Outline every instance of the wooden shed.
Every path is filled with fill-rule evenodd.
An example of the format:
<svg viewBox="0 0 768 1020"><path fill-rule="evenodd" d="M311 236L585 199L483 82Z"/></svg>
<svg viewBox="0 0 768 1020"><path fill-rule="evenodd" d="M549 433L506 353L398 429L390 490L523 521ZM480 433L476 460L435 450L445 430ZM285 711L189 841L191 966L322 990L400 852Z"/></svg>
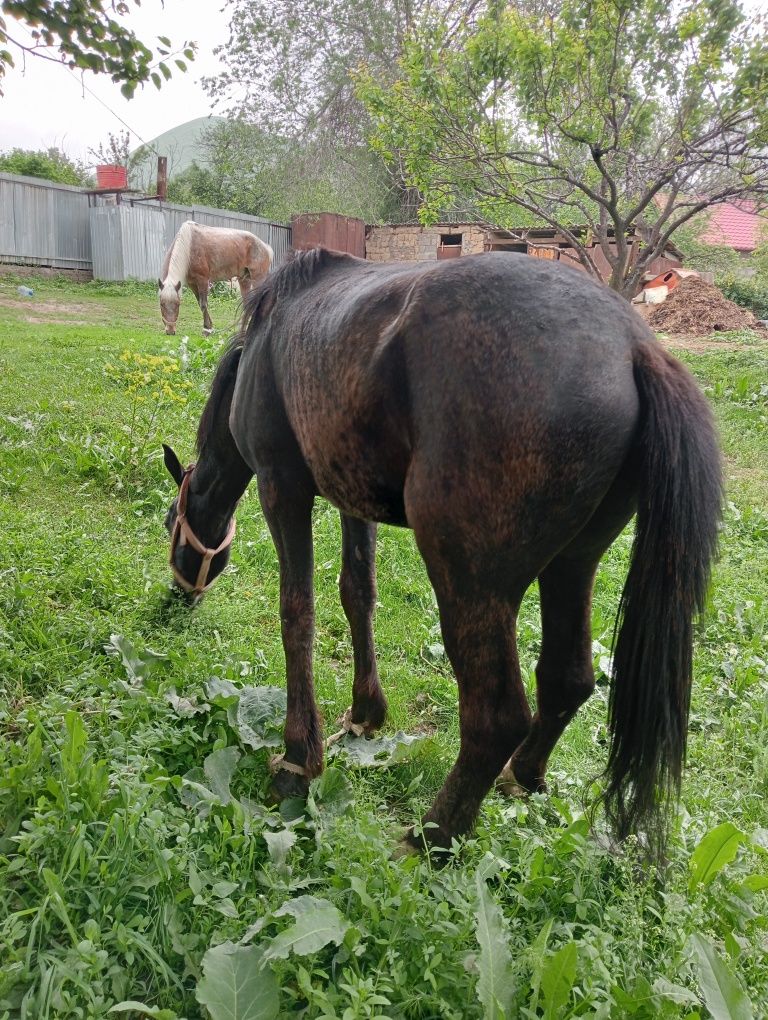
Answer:
<svg viewBox="0 0 768 1020"><path fill-rule="evenodd" d="M416 224L392 224L368 226L366 230L366 257L373 261L403 260L408 261L430 261L488 251L518 252L539 258L567 261L578 268L583 269L569 240L558 231L549 227L509 229L497 228L478 222L442 223L427 227ZM647 269L655 275L660 274L682 265L681 253L670 243L662 257L655 259ZM604 280L608 280L611 273L610 266L599 244L594 240L589 246L590 253ZM630 239L632 254L635 258L642 239L637 231ZM585 235L587 229L575 228Z"/></svg>
<svg viewBox="0 0 768 1020"><path fill-rule="evenodd" d="M306 250L319 246L365 258L366 254L366 230L364 220L332 213L307 213L293 216L291 224L292 232L292 247L297 250Z"/></svg>

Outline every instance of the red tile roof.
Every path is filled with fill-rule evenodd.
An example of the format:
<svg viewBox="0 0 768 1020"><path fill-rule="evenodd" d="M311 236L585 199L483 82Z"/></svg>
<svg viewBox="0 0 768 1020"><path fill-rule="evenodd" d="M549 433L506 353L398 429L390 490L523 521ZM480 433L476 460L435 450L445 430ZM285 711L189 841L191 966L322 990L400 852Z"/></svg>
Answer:
<svg viewBox="0 0 768 1020"><path fill-rule="evenodd" d="M708 210L709 218L707 228L700 239L707 244L728 246L742 252L751 252L764 240L768 239L768 217L765 212L759 215L754 212L755 204L746 200L737 203L727 203L716 205Z"/></svg>

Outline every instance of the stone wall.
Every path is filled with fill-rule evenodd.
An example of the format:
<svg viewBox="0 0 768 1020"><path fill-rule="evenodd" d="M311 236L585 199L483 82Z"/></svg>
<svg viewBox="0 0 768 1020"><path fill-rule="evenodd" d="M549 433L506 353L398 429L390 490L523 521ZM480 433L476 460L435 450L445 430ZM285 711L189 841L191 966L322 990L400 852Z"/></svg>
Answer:
<svg viewBox="0 0 768 1020"><path fill-rule="evenodd" d="M366 258L372 261L433 261L437 259L442 235L462 235L461 247L463 255L483 252L486 238L486 229L477 224L439 224L431 227L424 227L416 225L388 225L371 227L366 238Z"/></svg>

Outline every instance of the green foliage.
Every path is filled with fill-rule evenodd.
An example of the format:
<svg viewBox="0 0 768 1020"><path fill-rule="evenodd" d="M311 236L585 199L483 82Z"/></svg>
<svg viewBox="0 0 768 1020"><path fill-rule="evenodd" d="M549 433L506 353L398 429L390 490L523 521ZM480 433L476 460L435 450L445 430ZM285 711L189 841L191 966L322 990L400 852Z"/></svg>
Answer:
<svg viewBox="0 0 768 1020"><path fill-rule="evenodd" d="M690 863L692 872L689 887L693 889L699 884L709 884L722 869L735 858L740 846L744 843L745 837L732 822L724 822L706 835L692 854Z"/></svg>
<svg viewBox="0 0 768 1020"><path fill-rule="evenodd" d="M395 82L372 64L355 72L358 94L374 124L370 143L385 158L404 167L406 182L421 192L423 222L434 222L445 208L464 208L506 228L527 225L530 216L557 228L575 249L585 269L599 275L590 248L597 240L611 268L610 286L630 295L646 267L683 223L717 199L768 192L768 120L768 49L761 19L749 21L736 0L714 4L698 0L675 6L656 0L629 3L624 0L567 0L554 6L487 4L457 19L454 9L410 33ZM626 238L637 224L644 239L633 266Z"/></svg>
<svg viewBox="0 0 768 1020"><path fill-rule="evenodd" d="M728 299L753 311L757 318L764 319L768 318L768 278L759 276L753 277L741 277L729 275L717 279L718 285Z"/></svg>
<svg viewBox="0 0 768 1020"><path fill-rule="evenodd" d="M359 767L380 768L403 762L413 757L422 749L422 745L426 739L424 735L407 735L402 730L390 737L382 736L361 740L348 735L343 740L332 745L329 751L330 759L340 753L349 762Z"/></svg>
<svg viewBox="0 0 768 1020"><path fill-rule="evenodd" d="M241 197L253 198L247 178L257 174L251 184L257 197L267 196L261 214L281 220L296 212L327 210L379 222L414 217L413 198L404 187L398 166L387 168L379 155L367 149L368 114L356 93L352 75L362 64L375 68L382 81L392 79L409 33L432 16L432 0L326 0L229 0L230 38L219 48L223 71L203 82L216 103L227 103L230 115L249 123L250 135L263 135L247 152L238 152L233 174L242 176ZM234 156L224 146L219 158L206 163L217 174L222 162L230 168ZM225 128L225 134L238 135L236 125Z"/></svg>
<svg viewBox="0 0 768 1020"><path fill-rule="evenodd" d="M61 150L55 147L51 147L46 150L26 150L19 148L0 154L0 172L30 176L76 186L85 186L88 182L88 173L81 163L72 160Z"/></svg>
<svg viewBox="0 0 768 1020"><path fill-rule="evenodd" d="M714 1020L753 1020L754 1015L751 1004L739 980L723 960L710 940L699 934L693 934L691 938L691 944L698 963L700 985L705 1003Z"/></svg>
<svg viewBox="0 0 768 1020"><path fill-rule="evenodd" d="M125 130L114 133L109 131L107 142L100 142L96 148L92 148L88 151L98 165L115 165L125 167L130 166L131 136L130 131Z"/></svg>
<svg viewBox="0 0 768 1020"><path fill-rule="evenodd" d="M198 985L196 994L198 1001L206 1007L212 1020L275 1020L279 1015L279 988L271 971L263 966L263 953L253 946L240 946L226 942L206 952L202 962L203 978Z"/></svg>
<svg viewBox="0 0 768 1020"><path fill-rule="evenodd" d="M110 15L109 8L116 15L125 16L130 10L129 0L85 0L4 0L3 9L4 16L18 20L29 26L34 42L29 46L14 37L13 23L0 16L0 44L11 44L26 54L60 62L68 66L111 76L112 81L122 83L121 91L128 99L134 94L136 87L150 81L159 89L172 75L171 60L179 71L186 71L186 61L194 60L196 44L188 41L172 52L171 40L158 36L156 53L147 47L132 30ZM12 53L4 48L0 53L0 83L6 67L14 64ZM49 48L58 49L59 57L52 57L45 51Z"/></svg>
<svg viewBox="0 0 768 1020"><path fill-rule="evenodd" d="M429 0L417 0L404 6L395 0L285 0L277 5L267 0L228 0L232 34L221 48L223 71L204 83L216 101L230 101L237 116L250 109L258 125L285 137L296 136L306 141L320 133L343 147L359 145L364 139L365 112L355 95L350 73L362 63L368 63L385 73L390 73L402 51L404 37L431 12Z"/></svg>
<svg viewBox="0 0 768 1020"><path fill-rule="evenodd" d="M724 245L710 245L700 239L706 228L707 217L703 214L681 227L675 234L675 244L683 254L685 267L705 271L713 272L718 279L732 275L743 263L741 256L734 249Z"/></svg>
<svg viewBox="0 0 768 1020"><path fill-rule="evenodd" d="M174 404L185 405L192 382L182 374L183 364L181 358L150 354L145 355L126 349L121 352L115 362L107 362L104 367L105 376L115 384L125 390L131 401L130 417L124 426L122 441L100 449L109 464L109 477L104 479L119 488L133 485L141 475L148 447L159 443L158 428L169 408ZM95 440L86 442L86 451L95 446ZM99 472L94 464L94 474Z"/></svg>
<svg viewBox="0 0 768 1020"><path fill-rule="evenodd" d="M501 909L492 897L482 873L478 872L476 878L478 904L475 913L477 938L479 945L477 994L484 1011L484 1016L490 1020L502 1020L510 1015L515 992L514 983L514 971Z"/></svg>
<svg viewBox="0 0 768 1020"><path fill-rule="evenodd" d="M188 451L222 343L200 337L195 308L182 305L179 329L190 334L184 400L169 402L128 487L104 484L133 412L128 381L105 374L106 363L134 371L121 352L181 361L181 340L161 334L154 287L33 279L34 305L14 297L20 277L0 278L0 530L4 543L0 569L0 1018L45 1020L147 1016L162 1020L272 1016L481 1020L493 1009L510 1017L631 1017L641 1020L768 1014L764 945L768 927L766 644L768 634L767 344L684 354L716 409L727 460L728 503L710 605L698 627L688 767L665 876L643 875L632 847L609 850L582 812L604 754L607 689L600 676L627 565L632 533L620 536L598 571L592 614L598 689L565 732L551 761L549 794L514 802L488 795L476 831L441 870L428 858L391 859L401 833L430 802L458 751L456 688L437 642L439 617L422 563L407 531L381 528L377 647L391 714L383 741L400 731L429 733L416 752L379 768L360 768L345 749L312 785L307 803L268 807L269 755L276 746L285 704L276 555L255 495L242 499L231 567L194 612L168 595L167 537L160 523L176 488L164 472L157 439ZM315 511L316 685L327 734L350 701L351 647L337 589L340 538L337 513L319 501ZM524 599L518 624L521 667L530 696L542 632L534 591ZM215 321L235 327L236 306L213 294Z"/></svg>
<svg viewBox="0 0 768 1020"><path fill-rule="evenodd" d="M170 200L183 204L201 204L240 211L282 222L288 220L295 212L324 210L362 218L369 222L385 219L396 212L396 198L384 167L361 145L329 145L321 138L298 139L268 132L245 121L234 120L212 126L205 134L202 145L204 151L200 166L196 163L170 180L168 194Z"/></svg>
<svg viewBox="0 0 768 1020"><path fill-rule="evenodd" d="M545 1009L544 1017L548 1020L554 1020L563 1015L563 1011L568 1003L576 977L577 965L577 948L575 942L570 942L548 958L541 974L541 987Z"/></svg>

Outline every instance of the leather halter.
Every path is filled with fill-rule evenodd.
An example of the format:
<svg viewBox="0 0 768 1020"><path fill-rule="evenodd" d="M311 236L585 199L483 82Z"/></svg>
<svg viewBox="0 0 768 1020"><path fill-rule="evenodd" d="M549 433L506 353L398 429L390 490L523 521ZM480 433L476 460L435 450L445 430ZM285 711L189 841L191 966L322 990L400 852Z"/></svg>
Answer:
<svg viewBox="0 0 768 1020"><path fill-rule="evenodd" d="M170 564L175 580L186 592L199 596L209 588L215 579L209 582L207 580L212 559L231 545L235 534L236 526L234 515L232 518L227 533L221 543L215 548L206 547L197 537L186 519L187 498L190 478L195 465L191 464L185 471L179 489L177 501L176 517L171 537ZM174 558L177 547L188 544L203 557L194 585L185 579L175 565Z"/></svg>

